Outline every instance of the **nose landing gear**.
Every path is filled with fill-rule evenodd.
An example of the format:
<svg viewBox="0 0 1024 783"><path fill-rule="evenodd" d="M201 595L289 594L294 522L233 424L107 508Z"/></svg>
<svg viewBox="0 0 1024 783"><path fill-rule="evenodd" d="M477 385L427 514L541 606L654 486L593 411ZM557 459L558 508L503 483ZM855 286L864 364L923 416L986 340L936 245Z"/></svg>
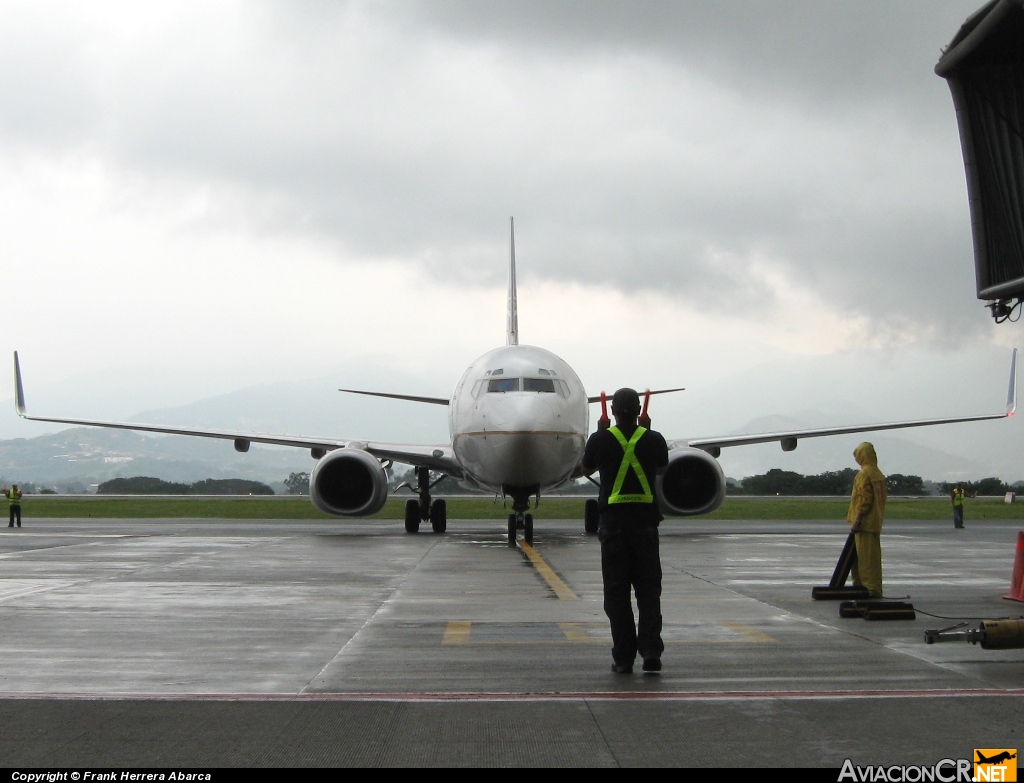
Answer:
<svg viewBox="0 0 1024 783"><path fill-rule="evenodd" d="M515 488L505 487L506 494L511 496L513 501L512 509L514 513L509 514L507 526L508 546L516 546L516 536L517 530L523 530L523 538L526 543L532 543L534 536L534 522L533 515L527 512L530 507L529 499L533 495L539 495L539 487L523 488Z"/></svg>
<svg viewBox="0 0 1024 783"><path fill-rule="evenodd" d="M533 543L534 522L533 515L520 511L508 515L508 525L507 529L509 546L516 546L516 540L517 530L523 530L523 538L526 543Z"/></svg>

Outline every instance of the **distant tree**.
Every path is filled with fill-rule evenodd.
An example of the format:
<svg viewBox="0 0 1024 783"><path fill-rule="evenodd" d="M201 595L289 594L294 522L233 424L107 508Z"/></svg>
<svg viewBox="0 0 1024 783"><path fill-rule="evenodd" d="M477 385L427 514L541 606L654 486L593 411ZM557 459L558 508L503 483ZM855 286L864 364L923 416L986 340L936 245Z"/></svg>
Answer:
<svg viewBox="0 0 1024 783"><path fill-rule="evenodd" d="M98 485L97 494L143 495L189 495L198 494L221 495L270 495L274 494L272 489L264 483L241 479L208 479L189 484L164 481L153 477L114 478Z"/></svg>
<svg viewBox="0 0 1024 783"><path fill-rule="evenodd" d="M923 480L920 476L897 474L895 473L887 475L886 480L888 492L895 495L921 495L926 494Z"/></svg>
<svg viewBox="0 0 1024 783"><path fill-rule="evenodd" d="M989 477L980 480L973 489L980 495L987 495L989 496L1002 495L1011 490L1010 487L1001 480L995 477Z"/></svg>
<svg viewBox="0 0 1024 783"><path fill-rule="evenodd" d="M97 488L97 494L115 494L130 495L141 494L164 495L182 495L189 494L190 486L183 483L168 482L154 477L139 476L141 477L115 478L99 484Z"/></svg>
<svg viewBox="0 0 1024 783"><path fill-rule="evenodd" d="M960 482L968 495L972 495L976 493L980 495L995 496L1002 495L1014 488L1004 483L1001 479L994 477L988 477L977 481L966 481ZM943 494L948 494L957 486L957 482L943 482L940 486Z"/></svg>
<svg viewBox="0 0 1024 783"><path fill-rule="evenodd" d="M764 474L744 478L736 490L731 490L727 485L727 491L731 494L774 495L849 495L857 472L854 468L846 468L839 471L830 471L806 477L798 473L773 468Z"/></svg>
<svg viewBox="0 0 1024 783"><path fill-rule="evenodd" d="M839 471L829 471L819 474L805 477L797 486L796 494L805 495L822 495L835 496L848 495L852 490L854 479L858 471L853 468L845 468Z"/></svg>
<svg viewBox="0 0 1024 783"><path fill-rule="evenodd" d="M287 489L287 494L296 495L309 495L309 487L310 475L306 472L292 472L284 482Z"/></svg>
<svg viewBox="0 0 1024 783"><path fill-rule="evenodd" d="M745 478L742 483L744 493L755 495L789 495L796 494L795 490L804 477L800 474L790 471L786 471L779 469L770 469L767 473L760 475Z"/></svg>
<svg viewBox="0 0 1024 783"><path fill-rule="evenodd" d="M242 479L207 479L191 484L191 494L212 495L274 495L273 490L267 485L261 482Z"/></svg>

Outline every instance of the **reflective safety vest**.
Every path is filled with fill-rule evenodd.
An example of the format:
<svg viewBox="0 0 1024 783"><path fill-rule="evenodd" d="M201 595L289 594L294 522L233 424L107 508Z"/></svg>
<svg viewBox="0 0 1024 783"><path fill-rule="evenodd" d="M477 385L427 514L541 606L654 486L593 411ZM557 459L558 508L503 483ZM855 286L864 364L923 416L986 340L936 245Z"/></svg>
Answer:
<svg viewBox="0 0 1024 783"><path fill-rule="evenodd" d="M654 503L654 498L650 485L642 466L635 454L635 448L638 441L647 431L644 427L638 427L628 442L623 434L616 426L608 427L608 432L612 434L623 448L624 454L607 502L608 504L629 503ZM622 494L622 490L628 471L632 468L641 485L644 494Z"/></svg>
<svg viewBox="0 0 1024 783"><path fill-rule="evenodd" d="M11 489L6 493L9 501L9 506L20 506L20 502L22 495L22 491L20 490Z"/></svg>
<svg viewBox="0 0 1024 783"><path fill-rule="evenodd" d="M953 498L952 502L954 506L963 506L964 504L965 491L961 489L953 489Z"/></svg>

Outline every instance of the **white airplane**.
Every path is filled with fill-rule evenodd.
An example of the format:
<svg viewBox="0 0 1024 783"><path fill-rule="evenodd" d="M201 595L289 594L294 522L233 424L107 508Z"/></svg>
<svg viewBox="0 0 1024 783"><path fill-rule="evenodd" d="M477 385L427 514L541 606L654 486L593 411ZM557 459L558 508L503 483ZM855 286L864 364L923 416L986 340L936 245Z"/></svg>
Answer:
<svg viewBox="0 0 1024 783"><path fill-rule="evenodd" d="M514 227L511 221L506 344L477 358L463 374L450 399L343 389L347 392L448 406L450 443L421 445L237 432L155 425L27 415L18 354L14 352L16 409L20 417L31 420L233 440L236 451L246 452L252 442L308 448L317 460L309 481L312 504L326 513L342 516L365 516L379 512L387 499L387 469L395 461L415 467L418 499L407 500L404 526L410 534L418 531L421 521L429 520L435 533L446 531L446 501L431 498L430 490L446 475L465 487L499 494L512 499L512 512L508 518L508 544L515 546L517 529L523 529L526 541L533 540L533 517L529 513L530 501L581 477L580 464L589 430L589 405L602 400L604 394L588 397L578 376L564 360L542 348L518 344ZM719 507L725 498L725 477L717 460L723 447L779 441L784 452L796 449L798 439L1011 417L1016 407L1014 348L1005 411L994 414L728 436L669 440L669 467L656 483L661 506L667 515L688 516L709 513ZM597 532L598 502L586 501L585 531ZM668 389L648 393L653 395L682 389ZM431 471L441 476L431 482Z"/></svg>

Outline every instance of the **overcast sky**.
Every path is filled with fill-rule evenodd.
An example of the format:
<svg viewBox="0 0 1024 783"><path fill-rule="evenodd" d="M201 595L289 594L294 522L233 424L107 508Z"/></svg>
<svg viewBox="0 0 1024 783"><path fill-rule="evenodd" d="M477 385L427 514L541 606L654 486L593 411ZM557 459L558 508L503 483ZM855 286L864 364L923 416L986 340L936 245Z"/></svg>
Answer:
<svg viewBox="0 0 1024 783"><path fill-rule="evenodd" d="M776 412L818 424L999 411L1017 325L995 326L975 294L963 161L948 87L932 70L943 48L981 0L901 2L616 2L548 2L6 3L0 5L0 247L4 285L0 347L21 351L31 405L41 413L127 417L259 384L306 380L383 385L387 391L447 395L470 360L502 342L509 216L516 216L521 340L552 349L575 367L589 390L686 385L688 392L658 403L656 424L668 437L721 434ZM1014 480L1024 477L1024 431L1015 421L920 432L914 439ZM324 412L322 434L368 437L445 436L444 413L398 405L386 421L351 420L352 402L338 395L339 412ZM799 465L776 449L762 457L722 456L727 474ZM840 439L819 469L850 465L848 440ZM1 435L44 432L2 412Z"/></svg>

